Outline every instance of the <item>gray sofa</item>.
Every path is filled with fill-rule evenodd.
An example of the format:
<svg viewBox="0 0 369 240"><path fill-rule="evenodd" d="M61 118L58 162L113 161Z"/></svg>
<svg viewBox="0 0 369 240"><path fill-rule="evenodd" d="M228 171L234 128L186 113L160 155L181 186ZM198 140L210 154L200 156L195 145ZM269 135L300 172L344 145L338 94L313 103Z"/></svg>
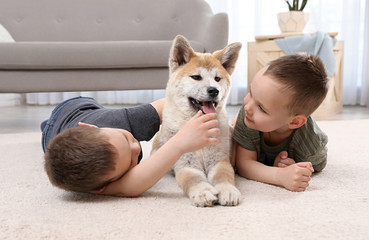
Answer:
<svg viewBox="0 0 369 240"><path fill-rule="evenodd" d="M0 22L9 32L16 42L12 43L0 43L0 93L49 92L142 89L164 89L168 78L168 60L171 43L175 36L179 34L183 35L188 39L195 50L201 52L212 52L225 46L228 40L228 19L226 13L213 14L208 4L203 0L19 0L0 0Z"/></svg>

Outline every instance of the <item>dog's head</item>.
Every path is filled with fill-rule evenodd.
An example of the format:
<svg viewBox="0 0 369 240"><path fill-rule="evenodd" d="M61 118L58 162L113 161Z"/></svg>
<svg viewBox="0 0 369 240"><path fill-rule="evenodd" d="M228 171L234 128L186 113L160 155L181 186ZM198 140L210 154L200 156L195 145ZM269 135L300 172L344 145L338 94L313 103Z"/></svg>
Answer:
<svg viewBox="0 0 369 240"><path fill-rule="evenodd" d="M170 54L169 64L170 78L167 87L167 98L171 98L169 100L182 108L186 105L189 113L193 114L201 109L205 113L209 113L216 112L219 107L223 108L231 86L230 77L235 67L241 47L241 43L234 43L227 46L223 49L212 53L197 53L191 47L188 41L184 37L179 35L174 39Z"/></svg>

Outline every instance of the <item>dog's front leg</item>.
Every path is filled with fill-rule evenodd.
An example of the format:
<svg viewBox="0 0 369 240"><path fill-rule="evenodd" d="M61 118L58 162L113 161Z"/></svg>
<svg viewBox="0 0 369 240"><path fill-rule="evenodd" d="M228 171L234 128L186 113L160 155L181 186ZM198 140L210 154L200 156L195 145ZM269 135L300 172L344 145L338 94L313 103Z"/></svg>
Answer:
<svg viewBox="0 0 369 240"><path fill-rule="evenodd" d="M206 207L213 206L218 200L217 196L218 192L212 185L208 183L206 176L202 168L201 164L194 159L194 153L189 153L184 155L183 155L174 168L176 179L179 185L187 195L190 199L192 204L198 207Z"/></svg>
<svg viewBox="0 0 369 240"><path fill-rule="evenodd" d="M241 194L239 190L235 187L234 172L233 168L228 160L218 161L209 171L208 176L209 181L214 185L218 192L218 204L225 206L237 206L240 202Z"/></svg>
<svg viewBox="0 0 369 240"><path fill-rule="evenodd" d="M188 167L183 168L179 168L175 169L175 173L177 181L180 186L190 199L193 205L199 207L206 207L213 206L218 200L217 196L218 192L212 185L207 182L206 177L203 171L194 168Z"/></svg>

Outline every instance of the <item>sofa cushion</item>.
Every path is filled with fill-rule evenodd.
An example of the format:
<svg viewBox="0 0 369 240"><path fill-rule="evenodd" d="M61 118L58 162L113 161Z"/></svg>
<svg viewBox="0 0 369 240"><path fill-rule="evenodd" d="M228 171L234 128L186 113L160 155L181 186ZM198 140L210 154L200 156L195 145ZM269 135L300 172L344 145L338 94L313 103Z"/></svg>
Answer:
<svg viewBox="0 0 369 240"><path fill-rule="evenodd" d="M7 30L8 29L5 29L3 25L0 24L0 42L14 42L14 40L10 34Z"/></svg>
<svg viewBox="0 0 369 240"><path fill-rule="evenodd" d="M201 42L207 31L205 29L209 27L209 21L214 16L210 7L204 0L89 0L0 0L0 22L12 35L16 41L101 41L160 40L173 40L176 35L180 34L191 40L196 40ZM218 25L217 32L220 29Z"/></svg>
<svg viewBox="0 0 369 240"><path fill-rule="evenodd" d="M168 67L169 52L173 41L155 41L149 40L147 41L120 41L98 42L27 42L5 43L0 43L0 69L34 70L46 69L44 70L57 69L111 69L134 68L157 67ZM189 42L196 52L205 52L205 48L201 43L194 41Z"/></svg>

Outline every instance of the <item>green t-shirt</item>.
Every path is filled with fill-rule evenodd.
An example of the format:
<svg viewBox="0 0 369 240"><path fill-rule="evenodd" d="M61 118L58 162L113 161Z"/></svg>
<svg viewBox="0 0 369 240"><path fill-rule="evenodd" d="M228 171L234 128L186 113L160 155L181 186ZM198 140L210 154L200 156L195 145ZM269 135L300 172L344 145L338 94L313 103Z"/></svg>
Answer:
<svg viewBox="0 0 369 240"><path fill-rule="evenodd" d="M248 150L257 152L257 160L265 165L272 166L276 157L281 151L286 150L288 153L288 157L293 159L297 162L311 162L316 173L319 172L326 166L327 158L327 148L326 146L328 139L327 135L322 131L311 117L308 117L307 121L304 125L297 129L286 139L281 143L275 146L270 146L265 143L263 133L257 130L248 128L244 123L245 113L243 106L242 106L238 116L236 124L234 129L233 138L239 145Z"/></svg>

